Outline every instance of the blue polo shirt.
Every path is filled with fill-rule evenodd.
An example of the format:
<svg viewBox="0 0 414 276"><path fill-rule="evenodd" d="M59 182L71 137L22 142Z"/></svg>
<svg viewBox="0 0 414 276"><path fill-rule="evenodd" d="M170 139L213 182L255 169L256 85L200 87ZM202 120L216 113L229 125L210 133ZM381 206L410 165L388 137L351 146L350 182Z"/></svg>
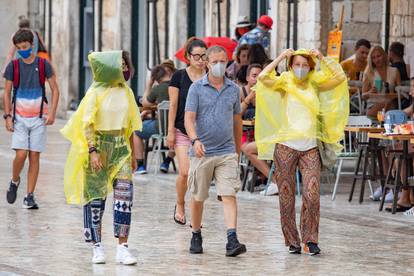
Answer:
<svg viewBox="0 0 414 276"><path fill-rule="evenodd" d="M216 156L235 153L233 116L241 113L239 87L233 82L227 78L224 78L224 83L220 91L210 85L207 73L203 78L193 83L189 90L186 102L185 111L196 112L196 129L197 135L204 146L206 151L204 156ZM192 147L190 150L190 156L195 156Z"/></svg>

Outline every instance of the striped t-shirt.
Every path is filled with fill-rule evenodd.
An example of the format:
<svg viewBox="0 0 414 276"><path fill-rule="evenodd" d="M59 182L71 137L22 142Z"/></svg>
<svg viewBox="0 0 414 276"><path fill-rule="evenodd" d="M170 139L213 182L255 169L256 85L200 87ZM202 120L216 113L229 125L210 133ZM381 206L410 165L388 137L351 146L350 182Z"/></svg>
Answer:
<svg viewBox="0 0 414 276"><path fill-rule="evenodd" d="M16 114L22 117L36 117L40 115L40 110L42 98L42 89L40 85L39 74L39 59L37 56L32 64L27 64L21 59L19 59L19 69L20 73L19 82L19 86L16 92ZM4 75L5 80L13 81L13 62L10 62L6 68ZM51 66L49 62L45 60L45 76L47 80L53 75L53 71ZM47 114L48 110L47 106L44 102L43 109L43 114Z"/></svg>

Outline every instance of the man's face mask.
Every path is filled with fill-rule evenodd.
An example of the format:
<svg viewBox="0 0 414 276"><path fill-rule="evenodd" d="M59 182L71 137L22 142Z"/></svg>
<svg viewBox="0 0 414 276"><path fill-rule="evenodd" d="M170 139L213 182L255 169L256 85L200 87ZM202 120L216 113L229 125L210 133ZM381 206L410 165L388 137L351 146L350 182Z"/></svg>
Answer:
<svg viewBox="0 0 414 276"><path fill-rule="evenodd" d="M211 65L211 74L215 77L223 77L225 73L226 65L225 63L219 62L218 63Z"/></svg>

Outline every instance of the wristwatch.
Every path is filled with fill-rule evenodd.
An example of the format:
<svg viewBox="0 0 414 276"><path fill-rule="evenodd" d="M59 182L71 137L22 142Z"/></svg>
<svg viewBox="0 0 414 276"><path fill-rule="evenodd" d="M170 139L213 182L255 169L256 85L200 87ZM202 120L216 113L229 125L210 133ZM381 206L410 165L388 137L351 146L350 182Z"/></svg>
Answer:
<svg viewBox="0 0 414 276"><path fill-rule="evenodd" d="M5 120L10 117L11 119L12 117L12 115L10 114L4 114L3 116L4 120Z"/></svg>
<svg viewBox="0 0 414 276"><path fill-rule="evenodd" d="M96 152L97 154L97 148L93 146L88 148L90 149L88 151L90 155L92 152Z"/></svg>
<svg viewBox="0 0 414 276"><path fill-rule="evenodd" d="M197 137L193 139L191 139L191 142L192 146L193 146L195 142L200 140L201 139Z"/></svg>

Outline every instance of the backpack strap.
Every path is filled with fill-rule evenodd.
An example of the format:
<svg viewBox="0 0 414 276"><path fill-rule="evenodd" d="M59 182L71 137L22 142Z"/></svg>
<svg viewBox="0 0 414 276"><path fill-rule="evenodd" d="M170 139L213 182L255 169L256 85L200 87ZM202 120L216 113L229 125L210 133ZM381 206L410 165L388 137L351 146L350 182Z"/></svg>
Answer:
<svg viewBox="0 0 414 276"><path fill-rule="evenodd" d="M39 82L42 90L42 96L40 108L39 118L42 118L43 114L43 110L44 102L48 103L46 96L45 87L46 74L45 73L45 59L38 57L39 78Z"/></svg>
<svg viewBox="0 0 414 276"><path fill-rule="evenodd" d="M17 90L17 89L19 85L20 77L19 64L19 60L17 59L15 59L12 61L13 65L13 88Z"/></svg>
<svg viewBox="0 0 414 276"><path fill-rule="evenodd" d="M20 78L19 61L18 59L14 59L12 62L13 66L13 96L12 94L13 121L15 120L16 112L16 96L17 92L20 82Z"/></svg>

